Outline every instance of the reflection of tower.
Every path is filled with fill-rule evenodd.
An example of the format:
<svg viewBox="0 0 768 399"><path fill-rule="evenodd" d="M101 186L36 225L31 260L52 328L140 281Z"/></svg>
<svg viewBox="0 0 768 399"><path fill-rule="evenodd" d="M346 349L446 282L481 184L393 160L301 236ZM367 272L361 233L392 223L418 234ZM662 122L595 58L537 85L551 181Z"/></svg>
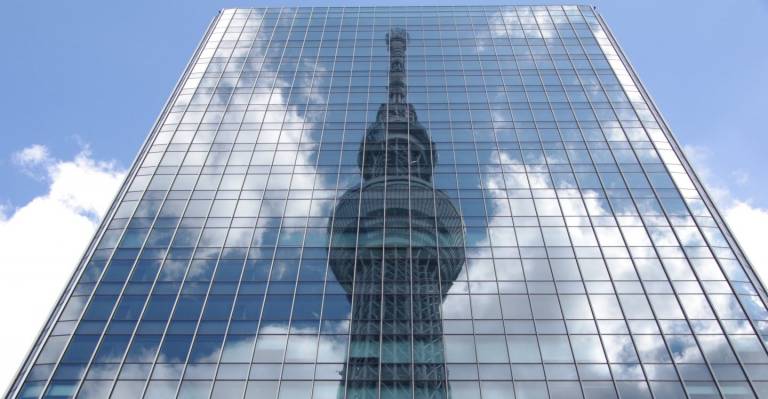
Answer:
<svg viewBox="0 0 768 399"><path fill-rule="evenodd" d="M446 195L432 186L432 171L437 159L433 144L426 129L418 120L413 106L407 102L407 87L405 81L405 54L408 35L404 29L393 29L387 36L390 58L389 101L380 105L375 121L368 128L358 156L358 163L364 180L361 186L350 188L338 201L331 229L330 261L334 274L349 295L353 305L349 354L344 373L347 399L388 398L446 398L440 303L464 264L464 237L461 217Z"/></svg>

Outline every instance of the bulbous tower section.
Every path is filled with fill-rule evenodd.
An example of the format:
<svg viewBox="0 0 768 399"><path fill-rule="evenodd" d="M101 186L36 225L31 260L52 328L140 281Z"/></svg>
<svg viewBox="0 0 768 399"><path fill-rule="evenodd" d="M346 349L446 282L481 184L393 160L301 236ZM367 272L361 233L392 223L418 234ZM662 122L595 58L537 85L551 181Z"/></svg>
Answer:
<svg viewBox="0 0 768 399"><path fill-rule="evenodd" d="M435 149L427 130L419 121L415 109L407 100L405 57L408 35L404 29L395 28L386 37L390 59L388 101L380 105L375 121L369 125L358 155L358 163L363 179L362 184L347 190L337 202L333 219L328 228L331 237L330 266L352 303L351 337L349 354L344 373L347 399L390 397L446 398L440 304L464 264L464 229L460 214L447 196L432 186L432 173L437 161Z"/></svg>

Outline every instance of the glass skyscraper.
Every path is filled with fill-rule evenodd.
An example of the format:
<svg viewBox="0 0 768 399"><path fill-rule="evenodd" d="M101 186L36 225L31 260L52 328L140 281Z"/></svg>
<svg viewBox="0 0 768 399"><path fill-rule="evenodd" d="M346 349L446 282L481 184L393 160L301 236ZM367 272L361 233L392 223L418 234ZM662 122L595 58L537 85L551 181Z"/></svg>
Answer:
<svg viewBox="0 0 768 399"><path fill-rule="evenodd" d="M468 6L464 7L343 7L226 9L211 24L133 166L112 207L7 394L7 398L201 398L315 399L768 398L768 296L601 17L589 6Z"/></svg>

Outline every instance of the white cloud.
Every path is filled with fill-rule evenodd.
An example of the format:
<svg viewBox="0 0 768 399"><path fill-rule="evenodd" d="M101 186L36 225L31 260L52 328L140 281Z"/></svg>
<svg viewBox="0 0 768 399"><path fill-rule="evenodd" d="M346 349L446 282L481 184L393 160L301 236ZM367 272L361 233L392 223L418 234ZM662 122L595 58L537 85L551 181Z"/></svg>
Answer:
<svg viewBox="0 0 768 399"><path fill-rule="evenodd" d="M765 233L768 228L768 209L755 207L744 201L735 200L732 204L723 210L727 222L753 266L760 275L764 282L768 282L768 248L766 248Z"/></svg>
<svg viewBox="0 0 768 399"><path fill-rule="evenodd" d="M49 182L48 192L16 208L6 205L0 208L0 311L8 328L0 329L0 352L4 355L0 364L0 385L10 382L43 324L58 296L71 275L91 237L123 180L125 173L112 162L95 161L87 149L78 154L71 160L59 160L51 157L47 148L42 145L33 145L13 154L13 160L24 170L32 166Z"/></svg>
<svg viewBox="0 0 768 399"><path fill-rule="evenodd" d="M733 183L743 185L749 182L749 175L743 171L734 171L728 176L716 176L708 166L708 162L711 151L703 146L684 146L684 151L688 159L694 166L697 173L702 180L732 232L754 268L764 282L768 282L768 247L765 242L765 232L768 227L768 209L754 206L750 200L737 198L722 179L728 179Z"/></svg>
<svg viewBox="0 0 768 399"><path fill-rule="evenodd" d="M39 144L35 144L21 150L14 154L14 161L22 165L33 165L42 163L48 161L50 157L48 149L44 146Z"/></svg>
<svg viewBox="0 0 768 399"><path fill-rule="evenodd" d="M15 165L19 166L21 171L25 174L38 180L45 180L47 176L46 170L55 160L51 158L49 150L46 146L38 144L34 144L30 146L18 151L11 156L12 160Z"/></svg>

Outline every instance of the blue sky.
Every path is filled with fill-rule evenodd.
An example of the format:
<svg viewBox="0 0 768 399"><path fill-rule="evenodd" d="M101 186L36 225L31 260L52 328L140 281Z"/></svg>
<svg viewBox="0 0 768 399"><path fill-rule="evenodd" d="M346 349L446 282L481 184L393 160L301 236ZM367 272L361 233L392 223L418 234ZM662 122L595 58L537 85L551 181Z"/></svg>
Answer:
<svg viewBox="0 0 768 399"><path fill-rule="evenodd" d="M0 389L11 378L73 268L115 192L208 23L220 7L280 5L327 5L313 1L150 1L110 2L83 1L77 2L11 0L3 4L4 20L0 26L3 48L0 76L3 94L0 98L0 187L0 274L0 317L17 328L0 331ZM762 118L768 111L768 0L743 0L734 5L712 1L596 1L591 4L596 4L704 180L755 266L768 278L768 250L762 236L768 221L768 168L764 167L768 139ZM333 5L370 5L374 2L336 0ZM425 0L419 4L450 4L454 2ZM389 0L386 4L412 4L407 1Z"/></svg>
<svg viewBox="0 0 768 399"><path fill-rule="evenodd" d="M123 166L129 165L211 17L221 7L284 4L315 5L314 1L209 2L153 1L112 2L108 8L101 1L57 2L12 1L3 5L7 18L0 27L4 41L4 60L0 65L4 95L0 97L4 137L0 149L0 181L6 189L0 192L0 203L17 207L45 190L45 181L35 181L11 165L11 153L34 143L46 145L54 156L70 157L86 143L98 159L113 159ZM764 183L768 174L761 161L768 144L764 127L757 122L768 107L768 44L768 0L744 0L733 6L721 2L691 1L595 2L683 145L707 150L710 169L717 171L712 178L727 186L731 191L758 206L768 207L768 188ZM372 2L337 1L333 4L365 5Z"/></svg>

